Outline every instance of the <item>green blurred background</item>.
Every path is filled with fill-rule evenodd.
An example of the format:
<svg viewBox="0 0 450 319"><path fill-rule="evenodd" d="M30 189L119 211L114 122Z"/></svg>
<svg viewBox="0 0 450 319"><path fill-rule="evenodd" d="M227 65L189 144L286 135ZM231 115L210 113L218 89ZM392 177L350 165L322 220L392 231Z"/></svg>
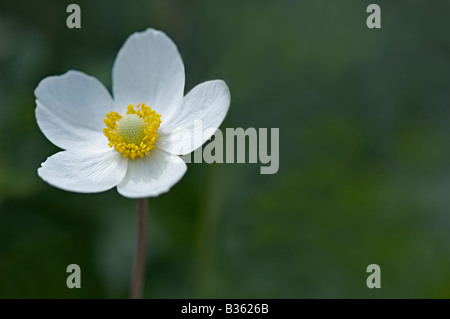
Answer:
<svg viewBox="0 0 450 319"><path fill-rule="evenodd" d="M127 298L134 252L136 220L135 201L121 197L115 189L101 194L84 195L62 191L45 184L35 171L46 158L59 150L41 134L35 119L34 89L42 78L75 69L97 77L110 89L112 65L117 52L129 34L152 27L165 31L178 46L186 67L186 92L204 80L224 79L232 92L231 109L222 127L280 128L280 169L276 175L259 175L259 164L189 164L187 174L169 193L150 200L148 260L146 271L145 298L450 298L450 36L450 1L376 1L382 9L382 29L366 28L366 6L374 1L347 0L223 1L60 1L0 1L0 298ZM66 6L72 2L81 6L81 29L66 28ZM73 262L81 266L81 289L66 288L66 267ZM373 262L381 266L381 289L366 288L366 267Z"/></svg>

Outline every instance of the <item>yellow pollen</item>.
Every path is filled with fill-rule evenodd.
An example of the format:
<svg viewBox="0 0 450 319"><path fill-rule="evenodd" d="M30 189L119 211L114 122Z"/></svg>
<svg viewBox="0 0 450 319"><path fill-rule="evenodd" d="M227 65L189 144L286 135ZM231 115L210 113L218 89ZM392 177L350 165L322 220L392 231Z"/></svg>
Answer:
<svg viewBox="0 0 450 319"><path fill-rule="evenodd" d="M137 157L143 157L149 154L151 149L155 148L154 144L157 140L157 132L161 122L161 115L157 113L143 103L137 105L136 110L133 105L129 104L126 114L122 116L113 111L107 114L104 120L107 127L103 129L104 135L108 138L110 147L114 147L115 150L123 154L124 157L129 157L133 159Z"/></svg>

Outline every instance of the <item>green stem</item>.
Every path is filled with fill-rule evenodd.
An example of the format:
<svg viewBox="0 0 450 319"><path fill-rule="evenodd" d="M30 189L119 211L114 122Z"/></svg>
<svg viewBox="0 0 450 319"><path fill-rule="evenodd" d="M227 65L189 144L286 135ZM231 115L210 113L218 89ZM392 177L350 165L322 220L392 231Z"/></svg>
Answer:
<svg viewBox="0 0 450 319"><path fill-rule="evenodd" d="M148 198L142 198L137 201L138 220L137 239L137 244L134 267L132 277L132 282L130 292L130 299L142 299L142 292L144 284L145 259L146 253L146 232L147 222Z"/></svg>

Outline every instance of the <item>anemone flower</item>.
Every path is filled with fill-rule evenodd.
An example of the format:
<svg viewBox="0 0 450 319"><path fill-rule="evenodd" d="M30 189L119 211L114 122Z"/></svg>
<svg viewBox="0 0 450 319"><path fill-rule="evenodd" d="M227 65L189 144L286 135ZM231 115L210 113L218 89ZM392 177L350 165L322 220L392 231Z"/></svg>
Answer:
<svg viewBox="0 0 450 319"><path fill-rule="evenodd" d="M118 192L125 197L138 198L139 223L138 230L138 245L131 296L140 297L143 268L147 198L157 196L166 192L181 179L188 168L180 156L190 153L209 139L225 118L230 102L230 91L223 80L207 81L196 86L184 97L185 74L183 62L175 44L165 33L151 28L141 32L132 34L119 51L112 69L112 94L95 78L78 71L69 71L61 75L44 78L35 89L37 124L48 140L63 150L49 157L38 170L38 175L52 186L68 191L86 193L102 192L117 186ZM202 132L201 138L194 138L194 132L200 128ZM179 132L189 132L184 135Z"/></svg>

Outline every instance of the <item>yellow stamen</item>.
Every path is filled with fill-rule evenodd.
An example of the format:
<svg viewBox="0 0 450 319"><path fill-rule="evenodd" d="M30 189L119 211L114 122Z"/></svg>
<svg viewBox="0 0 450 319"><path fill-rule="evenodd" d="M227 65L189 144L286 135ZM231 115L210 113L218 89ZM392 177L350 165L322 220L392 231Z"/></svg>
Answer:
<svg viewBox="0 0 450 319"><path fill-rule="evenodd" d="M133 159L138 156L142 158L146 155L149 155L151 149L155 148L154 144L157 140L157 132L161 122L161 115L157 113L143 103L137 105L136 110L132 104L128 105L128 110L123 117L116 112L112 111L106 115L104 121L107 127L102 130L108 139L110 148L114 146L115 150L123 154L124 157L129 157Z"/></svg>

